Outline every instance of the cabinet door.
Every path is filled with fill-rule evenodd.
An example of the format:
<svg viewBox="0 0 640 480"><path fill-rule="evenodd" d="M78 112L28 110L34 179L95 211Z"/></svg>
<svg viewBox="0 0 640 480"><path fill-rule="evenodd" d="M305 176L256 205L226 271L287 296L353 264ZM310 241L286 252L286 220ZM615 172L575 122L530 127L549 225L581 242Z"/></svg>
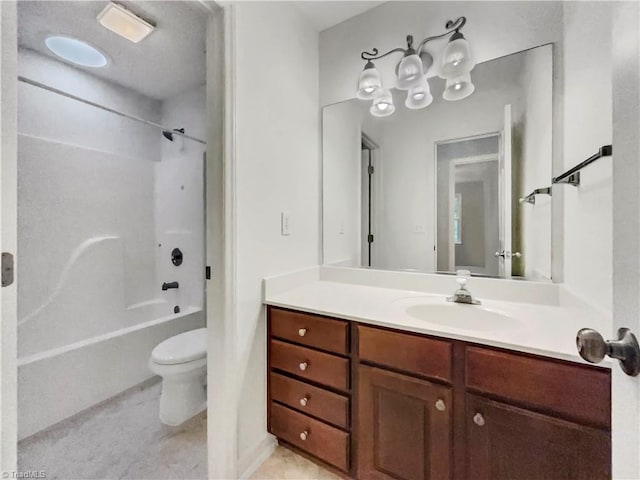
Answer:
<svg viewBox="0 0 640 480"><path fill-rule="evenodd" d="M610 434L606 431L588 427L471 395L467 395L467 477L479 480L519 480L523 479L540 480L591 480L608 479L611 475L611 464L610 453L611 445Z"/></svg>
<svg viewBox="0 0 640 480"><path fill-rule="evenodd" d="M371 367L359 365L358 458L358 479L446 480L451 477L451 413L452 405L450 388L445 387L403 375Z"/></svg>

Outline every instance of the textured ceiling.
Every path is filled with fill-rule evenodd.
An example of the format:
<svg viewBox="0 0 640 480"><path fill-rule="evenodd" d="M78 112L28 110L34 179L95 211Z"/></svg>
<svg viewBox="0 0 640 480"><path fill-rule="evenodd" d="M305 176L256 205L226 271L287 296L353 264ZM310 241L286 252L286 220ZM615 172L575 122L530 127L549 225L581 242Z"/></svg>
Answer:
<svg viewBox="0 0 640 480"><path fill-rule="evenodd" d="M320 0L316 1L307 1L293 2L298 9L318 31L322 31L338 24L386 2L380 1L341 1Z"/></svg>
<svg viewBox="0 0 640 480"><path fill-rule="evenodd" d="M32 49L58 60L43 44L47 35L58 34L68 35L89 42L105 52L110 59L109 65L103 68L76 67L155 99L165 99L193 87L204 84L206 72L205 56L206 12L197 3L176 1L128 1L118 2L157 26L153 33L139 43L135 44L102 27L95 18L108 2L104 1L18 1L18 39L20 47Z"/></svg>

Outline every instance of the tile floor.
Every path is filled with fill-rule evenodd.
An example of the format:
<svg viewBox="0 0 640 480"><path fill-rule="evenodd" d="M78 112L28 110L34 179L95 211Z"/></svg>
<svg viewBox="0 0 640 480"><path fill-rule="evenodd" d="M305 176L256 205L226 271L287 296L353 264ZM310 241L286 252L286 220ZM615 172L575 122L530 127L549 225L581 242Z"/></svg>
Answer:
<svg viewBox="0 0 640 480"><path fill-rule="evenodd" d="M170 479L191 480L206 479L207 465L206 440L206 413L198 415L180 427L163 426L158 419L158 411L161 383L156 383L132 389L105 403L92 408L45 431L28 438L18 444L18 471L43 470L47 473L47 480L95 480L117 479L160 480Z"/></svg>
<svg viewBox="0 0 640 480"><path fill-rule="evenodd" d="M336 475L285 448L278 446L275 451L257 470L250 478L252 480L336 480L341 478Z"/></svg>

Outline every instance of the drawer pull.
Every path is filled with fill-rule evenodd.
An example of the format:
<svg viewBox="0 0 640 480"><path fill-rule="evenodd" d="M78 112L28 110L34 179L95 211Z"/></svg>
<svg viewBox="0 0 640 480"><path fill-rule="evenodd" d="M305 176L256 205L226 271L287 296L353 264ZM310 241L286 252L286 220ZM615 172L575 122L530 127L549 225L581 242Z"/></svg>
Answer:
<svg viewBox="0 0 640 480"><path fill-rule="evenodd" d="M302 441L306 441L308 437L309 433L306 429L304 432L300 433L299 437Z"/></svg>
<svg viewBox="0 0 640 480"><path fill-rule="evenodd" d="M307 331L307 329L305 328L301 328L298 330L298 334L300 337L304 337L306 335Z"/></svg>
<svg viewBox="0 0 640 480"><path fill-rule="evenodd" d="M446 406L444 401L442 399L438 399L435 403L435 408L439 411L444 411L446 410Z"/></svg>
<svg viewBox="0 0 640 480"><path fill-rule="evenodd" d="M473 420L476 425L481 427L485 425L485 420L482 414L478 413L477 413L473 416Z"/></svg>
<svg viewBox="0 0 640 480"><path fill-rule="evenodd" d="M307 369L309 365L308 362L301 362L299 365L299 369L302 371L308 370Z"/></svg>
<svg viewBox="0 0 640 480"><path fill-rule="evenodd" d="M303 407L305 407L307 405L309 398L305 396L299 400L299 404Z"/></svg>

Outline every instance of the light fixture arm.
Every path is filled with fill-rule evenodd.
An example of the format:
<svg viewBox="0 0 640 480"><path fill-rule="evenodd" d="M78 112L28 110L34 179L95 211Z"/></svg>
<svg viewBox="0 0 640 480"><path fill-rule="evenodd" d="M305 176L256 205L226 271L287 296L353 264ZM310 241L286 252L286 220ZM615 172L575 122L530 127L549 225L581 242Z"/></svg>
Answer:
<svg viewBox="0 0 640 480"><path fill-rule="evenodd" d="M436 39L444 37L451 34L457 34L462 27L466 24L466 17L462 16L454 21L450 20L446 23L445 27L447 30L446 32L439 35L428 37L421 41L416 50L419 56L424 46L429 42Z"/></svg>
<svg viewBox="0 0 640 480"><path fill-rule="evenodd" d="M430 41L447 36L447 35L459 33L459 30L466 24L466 17L462 16L454 21L450 20L446 23L445 27L447 31L441 34L425 38L420 43L415 51L419 56L424 45ZM409 35L407 37L407 49L401 47L395 48L383 54L378 55L379 52L377 48L373 48L371 52L365 51L361 52L361 58L368 61L380 59L393 53L400 52L405 53L410 50L413 50L413 36Z"/></svg>
<svg viewBox="0 0 640 480"><path fill-rule="evenodd" d="M406 50L403 48L396 48L389 51L383 54L378 55L378 48L373 48L371 52L363 51L361 54L361 58L364 60L375 60L380 59L392 53L399 52L403 52Z"/></svg>

